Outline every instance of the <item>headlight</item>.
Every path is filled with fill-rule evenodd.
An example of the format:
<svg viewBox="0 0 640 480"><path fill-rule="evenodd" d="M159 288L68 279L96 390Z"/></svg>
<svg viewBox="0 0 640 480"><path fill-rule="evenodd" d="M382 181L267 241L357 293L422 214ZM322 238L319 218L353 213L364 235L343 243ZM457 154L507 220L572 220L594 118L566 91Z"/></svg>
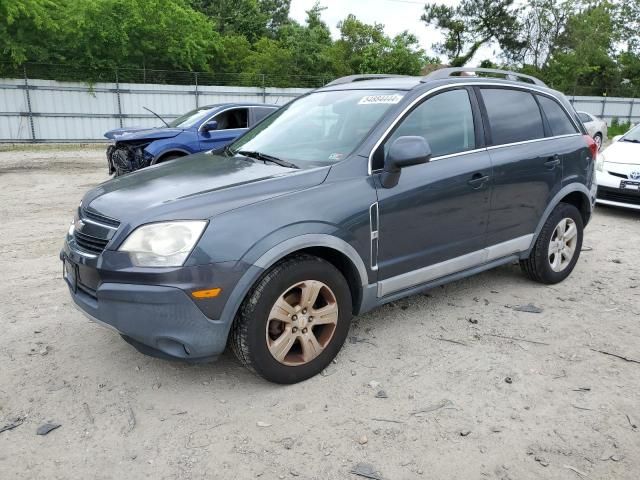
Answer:
<svg viewBox="0 0 640 480"><path fill-rule="evenodd" d="M604 169L605 157L603 153L599 153L596 158L595 166L596 170L602 172Z"/></svg>
<svg viewBox="0 0 640 480"><path fill-rule="evenodd" d="M206 226L207 221L175 221L143 225L132 232L118 250L128 252L133 263L138 266L149 267L170 267L181 266L191 252Z"/></svg>

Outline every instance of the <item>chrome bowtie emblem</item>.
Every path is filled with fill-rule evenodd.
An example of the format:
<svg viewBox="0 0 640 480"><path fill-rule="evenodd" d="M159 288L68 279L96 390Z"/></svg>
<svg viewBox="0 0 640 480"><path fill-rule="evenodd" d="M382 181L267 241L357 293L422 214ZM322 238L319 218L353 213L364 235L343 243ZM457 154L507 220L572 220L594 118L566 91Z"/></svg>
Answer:
<svg viewBox="0 0 640 480"><path fill-rule="evenodd" d="M640 180L640 171L632 171L629 175L630 179L635 180Z"/></svg>

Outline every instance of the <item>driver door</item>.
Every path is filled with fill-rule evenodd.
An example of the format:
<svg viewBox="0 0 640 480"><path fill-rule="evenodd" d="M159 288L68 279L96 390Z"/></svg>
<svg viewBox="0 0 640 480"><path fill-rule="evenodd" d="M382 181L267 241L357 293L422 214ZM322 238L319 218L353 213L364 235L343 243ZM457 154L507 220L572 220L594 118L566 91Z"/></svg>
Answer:
<svg viewBox="0 0 640 480"><path fill-rule="evenodd" d="M483 147L484 143L481 119L473 91L465 88L454 88L429 97L407 114L375 154L374 168L382 168L384 157L392 142L401 136L414 135L425 137L432 150L432 159L429 163L403 168L397 185L391 188L383 188L377 179L379 220L378 245L378 266L379 296L384 296L464 270L484 262L492 183L492 168L489 156Z"/></svg>

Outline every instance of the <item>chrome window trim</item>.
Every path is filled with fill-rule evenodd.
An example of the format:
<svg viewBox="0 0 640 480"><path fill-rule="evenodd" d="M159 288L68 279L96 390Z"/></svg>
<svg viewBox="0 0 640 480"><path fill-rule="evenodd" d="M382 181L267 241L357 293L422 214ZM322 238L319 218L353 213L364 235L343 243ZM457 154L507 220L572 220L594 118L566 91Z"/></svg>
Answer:
<svg viewBox="0 0 640 480"><path fill-rule="evenodd" d="M208 122L218 115L223 113L227 111L244 108L248 110L255 105L251 105L249 106L242 106L228 107L222 110L217 112L201 123L200 127L198 127L198 133L202 132L202 127ZM244 128L225 129L220 131L246 130L250 127L248 126ZM247 124L249 124L249 110L247 113Z"/></svg>
<svg viewBox="0 0 640 480"><path fill-rule="evenodd" d="M510 143L490 146L485 148L488 150L492 150L501 148L505 147L521 145L556 139L577 136L581 136L581 133L574 133L572 134L567 134L549 137L544 137L536 139Z"/></svg>
<svg viewBox="0 0 640 480"><path fill-rule="evenodd" d="M494 145L478 149L434 157L432 161L451 157L468 153L477 152L487 149L514 145L575 135L580 135L580 129L572 115L562 103L552 94L545 90L538 88L534 85L515 85L486 81L481 82L470 82L452 83L432 88L424 92L408 104L385 131L374 145L368 157L368 167L367 172L370 176L373 172L372 168L373 156L381 144L395 127L414 106L430 95L439 91L460 87L473 86L479 86L500 87L518 90L523 90L538 93L549 97L555 100L565 112L578 133L559 136L544 137L543 139L537 139L507 144Z"/></svg>

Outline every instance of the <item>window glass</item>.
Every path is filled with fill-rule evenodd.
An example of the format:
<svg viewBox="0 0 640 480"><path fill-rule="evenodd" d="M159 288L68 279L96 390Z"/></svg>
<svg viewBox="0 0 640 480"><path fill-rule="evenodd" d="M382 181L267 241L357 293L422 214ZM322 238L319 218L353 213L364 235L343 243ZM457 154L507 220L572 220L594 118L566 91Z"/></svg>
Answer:
<svg viewBox="0 0 640 480"><path fill-rule="evenodd" d="M562 107L554 100L546 96L538 95L537 97L548 121L550 126L552 135L556 136L559 135L564 135L576 133L575 127Z"/></svg>
<svg viewBox="0 0 640 480"><path fill-rule="evenodd" d="M240 129L248 128L248 109L244 108L227 110L215 116L214 119L218 122L218 126L217 130Z"/></svg>
<svg viewBox="0 0 640 480"><path fill-rule="evenodd" d="M495 89L482 89L482 94L487 111L493 141L495 145L512 143L543 138L544 134L543 123L539 107L532 94L524 91L505 89Z"/></svg>
<svg viewBox="0 0 640 480"><path fill-rule="evenodd" d="M330 90L316 92L303 96L279 109L254 128L230 145L229 152L251 151L273 156L293 163L303 168L333 164L347 157L366 137L387 111L401 102L406 92L394 90Z"/></svg>
<svg viewBox="0 0 640 480"><path fill-rule="evenodd" d="M578 115L579 119L584 123L590 122L592 121L591 116L584 112L579 112Z"/></svg>
<svg viewBox="0 0 640 480"><path fill-rule="evenodd" d="M434 157L461 152L475 148L475 134L471 104L467 91L463 89L457 89L438 94L426 100L411 112L401 123L385 143L385 155L394 140L402 136L421 136L426 139L430 146ZM381 168L381 164L376 167Z"/></svg>
<svg viewBox="0 0 640 480"><path fill-rule="evenodd" d="M191 111L181 116L169 123L169 127L178 128L190 128L198 122L205 118L210 112L212 106L206 106Z"/></svg>
<svg viewBox="0 0 640 480"><path fill-rule="evenodd" d="M254 107L254 115L255 123L257 123L263 119L265 117L271 113L276 110L276 108L266 107Z"/></svg>

